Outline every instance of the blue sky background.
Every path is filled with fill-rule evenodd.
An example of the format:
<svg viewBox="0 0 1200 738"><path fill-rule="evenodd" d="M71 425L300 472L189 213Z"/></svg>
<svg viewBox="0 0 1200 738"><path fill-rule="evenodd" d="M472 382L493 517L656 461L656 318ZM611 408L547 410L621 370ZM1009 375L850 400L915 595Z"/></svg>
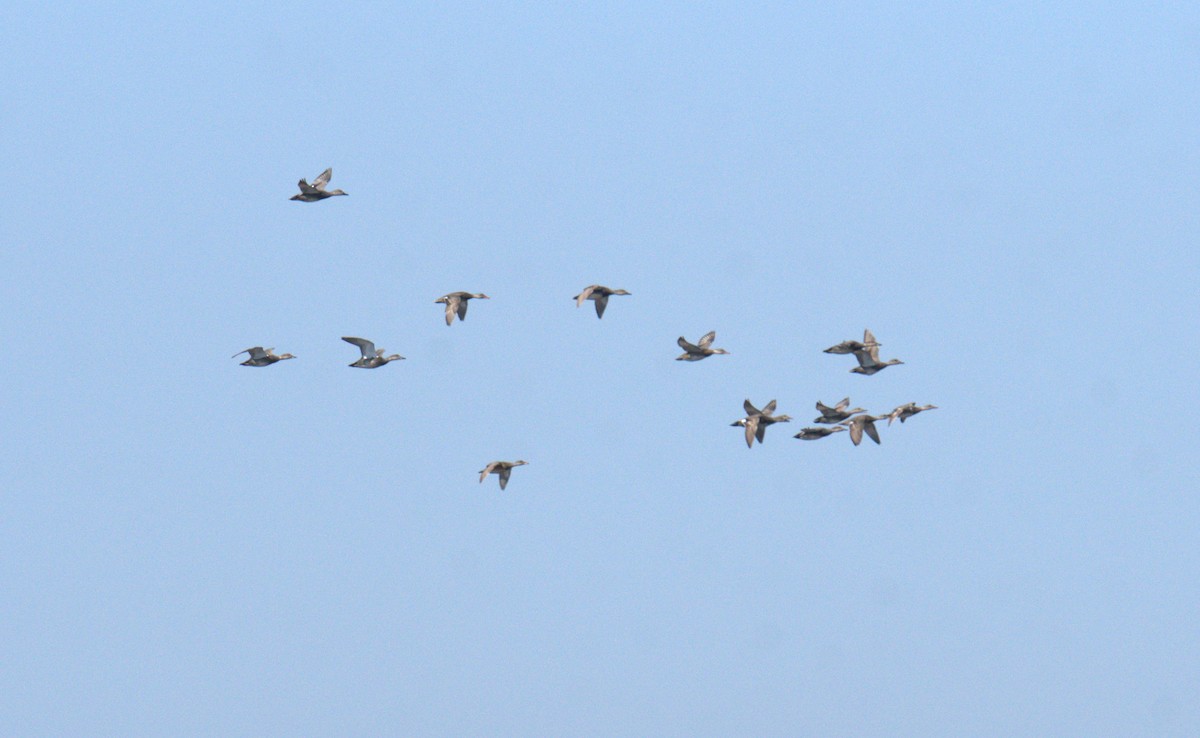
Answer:
<svg viewBox="0 0 1200 738"><path fill-rule="evenodd" d="M568 8L522 4L207 5L159 9L15 2L0 9L5 71L0 116L7 181L0 220L0 332L5 375L0 398L0 721L9 735L1195 735L1200 732L1200 467L1191 429L1200 412L1190 337L1197 333L1200 12L1194 4L870 3L839 9L760 4L630 3ZM845 396L877 413L912 400L941 408L883 431L883 445L793 441L820 400ZM904 364L870 378L847 373L854 361L819 351L867 328ZM796 417L749 451L735 427L745 397ZM357 356L340 335L363 335L409 359L369 373L345 368ZM309 205L286 199L328 165L350 197ZM715 329L731 355L685 365L673 341ZM594 282L627 289L600 321L569 298ZM492 295L449 329L434 298L453 289ZM240 368L229 354L260 343L301 357L266 369ZM490 459L526 459L504 494L476 474Z"/></svg>

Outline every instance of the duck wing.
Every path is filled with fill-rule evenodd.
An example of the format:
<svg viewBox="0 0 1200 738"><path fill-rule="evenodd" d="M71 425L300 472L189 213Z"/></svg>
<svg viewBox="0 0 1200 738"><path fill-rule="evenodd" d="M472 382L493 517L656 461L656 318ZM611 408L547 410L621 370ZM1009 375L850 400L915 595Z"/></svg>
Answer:
<svg viewBox="0 0 1200 738"><path fill-rule="evenodd" d="M443 298L446 304L445 313L445 319L448 326L452 324L456 312L461 301L459 297L448 295Z"/></svg>
<svg viewBox="0 0 1200 738"><path fill-rule="evenodd" d="M864 329L863 344L866 346L877 345L876 339L872 332L868 329Z"/></svg>
<svg viewBox="0 0 1200 738"><path fill-rule="evenodd" d="M505 489L511 474L511 467L505 467L500 470L498 475L501 490Z"/></svg>
<svg viewBox="0 0 1200 738"><path fill-rule="evenodd" d="M483 470L481 470L480 483L482 483L486 478L497 466L499 462L492 462L487 464Z"/></svg>
<svg viewBox="0 0 1200 738"><path fill-rule="evenodd" d="M699 347L708 348L714 342L716 334L715 331L710 331L702 336L698 342Z"/></svg>
<svg viewBox="0 0 1200 738"><path fill-rule="evenodd" d="M881 443L879 435L874 423L874 419L868 419L864 422L858 425L865 430L868 436L877 444Z"/></svg>
<svg viewBox="0 0 1200 738"><path fill-rule="evenodd" d="M854 354L860 366L864 368L872 368L880 365L879 354L879 345L875 345L854 351Z"/></svg>
<svg viewBox="0 0 1200 738"><path fill-rule="evenodd" d="M752 448L759 426L759 415L752 415L745 419L744 427L745 429L745 439L748 447Z"/></svg>
<svg viewBox="0 0 1200 738"><path fill-rule="evenodd" d="M331 179L332 173L332 168L328 168L314 179L311 186L318 190L324 190Z"/></svg>
<svg viewBox="0 0 1200 738"><path fill-rule="evenodd" d="M763 407L761 415L772 415L776 407L776 401L777 400L773 399Z"/></svg>
<svg viewBox="0 0 1200 738"><path fill-rule="evenodd" d="M250 360L260 359L268 355L268 352L260 346L256 346L239 352L230 358L235 358L244 353L248 353L250 357Z"/></svg>
<svg viewBox="0 0 1200 738"><path fill-rule="evenodd" d="M460 321L465 320L469 303L467 299L456 298L457 304L457 314Z"/></svg>
<svg viewBox="0 0 1200 738"><path fill-rule="evenodd" d="M577 307L581 306L590 296L598 285L592 285L583 289L575 298L577 303Z"/></svg>
<svg viewBox="0 0 1200 738"><path fill-rule="evenodd" d="M902 422L906 410L910 410L916 403L909 403L896 407L888 416L888 425L890 426L895 419L900 418Z"/></svg>
<svg viewBox="0 0 1200 738"><path fill-rule="evenodd" d="M373 342L359 337L342 337L342 340L358 347L362 354L363 358L373 358L377 356L379 352L377 351Z"/></svg>
<svg viewBox="0 0 1200 738"><path fill-rule="evenodd" d="M608 303L608 295L601 295L595 298L595 308L598 318L602 318Z"/></svg>
<svg viewBox="0 0 1200 738"><path fill-rule="evenodd" d="M836 354L848 354L862 347L862 345L856 341L844 341L824 350L825 353Z"/></svg>
<svg viewBox="0 0 1200 738"><path fill-rule="evenodd" d="M749 417L757 416L762 414L762 412L756 408L747 398L743 404L743 408Z"/></svg>
<svg viewBox="0 0 1200 738"><path fill-rule="evenodd" d="M697 346L689 342L681 335L677 340L677 344L685 351L690 354L700 353L700 348Z"/></svg>
<svg viewBox="0 0 1200 738"><path fill-rule="evenodd" d="M298 186L302 194L309 195L319 194L320 190L308 184L308 183L304 178L298 181Z"/></svg>

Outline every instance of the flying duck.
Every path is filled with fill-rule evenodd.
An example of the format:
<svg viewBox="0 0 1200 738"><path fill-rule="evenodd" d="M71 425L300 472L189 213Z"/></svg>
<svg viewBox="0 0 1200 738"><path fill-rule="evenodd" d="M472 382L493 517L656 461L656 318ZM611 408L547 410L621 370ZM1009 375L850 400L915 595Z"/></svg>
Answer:
<svg viewBox="0 0 1200 738"><path fill-rule="evenodd" d="M914 401L898 407L888 414L888 425L891 425L893 420L899 419L902 424L906 419L926 410L937 409L937 406L933 405L917 406Z"/></svg>
<svg viewBox="0 0 1200 738"><path fill-rule="evenodd" d="M469 299L491 299L486 294L477 294L461 291L445 294L434 302L446 304L445 313L445 318L447 326L451 325L456 314L460 321L464 321L467 313L468 303Z"/></svg>
<svg viewBox="0 0 1200 738"><path fill-rule="evenodd" d="M730 354L726 350L719 348L711 348L711 344L715 339L715 331L711 331L700 338L696 344L690 343L682 336L677 339L677 344L686 352L675 359L679 361L699 361L710 356L720 354Z"/></svg>
<svg viewBox="0 0 1200 738"><path fill-rule="evenodd" d="M384 357L384 349L376 349L374 343L366 339L355 337L342 337L342 340L359 347L362 357L349 365L350 367L371 369L381 367L392 361L402 360L406 357L395 354Z"/></svg>
<svg viewBox="0 0 1200 738"><path fill-rule="evenodd" d="M577 307L581 306L585 300L593 300L595 303L595 308L598 318L602 318L608 302L608 298L613 295L629 295L632 294L623 289L614 290L604 286L598 285L590 285L572 299L576 300Z"/></svg>
<svg viewBox="0 0 1200 738"><path fill-rule="evenodd" d="M753 447L753 443L756 438L761 445L764 441L765 431L768 426L780 422L790 422L791 418L787 415L772 416L776 406L776 401L772 400L764 406L762 410L758 410L747 398L742 405L748 416L731 423L731 426L742 426L745 430L745 437L748 448Z"/></svg>
<svg viewBox="0 0 1200 738"><path fill-rule="evenodd" d="M859 408L847 409L849 402L848 396L833 407L828 406L819 401L816 404L816 408L822 414L812 422L830 424L834 424L842 421L857 413L865 412L864 408Z"/></svg>
<svg viewBox="0 0 1200 738"><path fill-rule="evenodd" d="M301 193L290 197L291 201L313 202L336 196L344 196L348 194L340 189L330 190L325 189L332 176L332 169L328 168L314 179L311 185L304 179L299 180L298 185Z"/></svg>
<svg viewBox="0 0 1200 738"><path fill-rule="evenodd" d="M230 358L235 358L245 353L249 353L249 358L239 365L254 367L265 367L280 361L297 358L294 355L287 353L280 355L276 355L273 348L269 348L265 349L260 346L256 346L237 353Z"/></svg>
<svg viewBox="0 0 1200 738"><path fill-rule="evenodd" d="M529 464L527 461L521 460L511 462L503 461L493 461L486 465L484 469L480 471L480 484L484 481L488 475L494 473L499 476L499 482L501 490L505 489L510 477L512 469L517 466Z"/></svg>

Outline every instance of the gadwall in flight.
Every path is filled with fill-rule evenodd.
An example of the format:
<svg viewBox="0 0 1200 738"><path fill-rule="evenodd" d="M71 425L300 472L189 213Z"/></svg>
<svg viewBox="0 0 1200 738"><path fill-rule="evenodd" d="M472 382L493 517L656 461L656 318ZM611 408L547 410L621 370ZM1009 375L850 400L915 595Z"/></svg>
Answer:
<svg viewBox="0 0 1200 738"><path fill-rule="evenodd" d="M632 294L623 289L614 290L604 286L598 285L592 285L582 289L584 290L573 298L576 302L578 307L582 305L585 300L593 300L595 303L595 308L598 318L602 318L608 302L608 298L613 295L629 295Z"/></svg>
<svg viewBox="0 0 1200 738"><path fill-rule="evenodd" d="M876 444L880 444L880 439L874 423L887 417L887 416L858 415L849 419L845 424L848 428L850 432L850 437L854 445L860 445L864 431Z"/></svg>
<svg viewBox="0 0 1200 738"><path fill-rule="evenodd" d="M330 190L325 189L332 176L332 169L328 168L314 179L311 185L304 179L299 180L298 185L301 193L290 197L291 201L313 202L340 195L344 196L348 194L340 189Z"/></svg>
<svg viewBox="0 0 1200 738"><path fill-rule="evenodd" d="M915 402L911 402L894 409L888 416L888 425L890 426L893 420L898 419L903 423L906 419L926 410L937 409L937 406L933 405L917 406Z"/></svg>
<svg viewBox="0 0 1200 738"><path fill-rule="evenodd" d="M451 325L456 314L460 321L465 320L469 299L491 299L486 294L477 294L461 291L445 294L434 302L446 304L445 313L445 318L447 326Z"/></svg>
<svg viewBox="0 0 1200 738"><path fill-rule="evenodd" d="M772 416L776 406L776 401L772 400L764 406L762 410L758 410L747 398L743 405L747 417L731 423L731 426L742 426L745 430L745 437L748 447L752 447L754 440L762 444L764 440L766 428L770 425L781 422L790 422L791 418L787 415Z"/></svg>
<svg viewBox="0 0 1200 738"><path fill-rule="evenodd" d="M690 343L682 336L677 339L677 344L686 352L675 359L679 361L699 361L710 356L720 354L730 354L726 350L719 348L711 348L711 344L715 339L715 331L711 331L700 338L696 344Z"/></svg>
<svg viewBox="0 0 1200 738"><path fill-rule="evenodd" d="M859 408L847 409L850 402L848 396L838 403L833 407L828 406L819 401L817 401L815 407L822 414L812 422L830 424L835 424L845 420L855 414L865 412L864 408Z"/></svg>
<svg viewBox="0 0 1200 738"><path fill-rule="evenodd" d="M837 425L833 427L807 427L802 429L800 433L794 435L795 438L803 440L817 440L828 436L837 432L845 431L848 429L843 425Z"/></svg>
<svg viewBox="0 0 1200 738"><path fill-rule="evenodd" d="M494 473L499 476L499 482L501 490L505 489L511 475L511 471L514 467L529 464L524 459L511 462L503 461L494 461L488 464L484 469L480 471L480 484L484 481L488 475Z"/></svg>
<svg viewBox="0 0 1200 738"><path fill-rule="evenodd" d="M230 358L235 358L245 353L249 353L249 358L239 365L254 367L265 367L280 361L297 358L294 355L287 353L280 355L276 355L273 348L269 348L265 349L260 346L256 346L237 353Z"/></svg>
<svg viewBox="0 0 1200 738"><path fill-rule="evenodd" d="M349 365L350 367L371 369L380 367L392 361L402 360L406 357L396 354L384 357L384 349L376 349L374 343L366 339L355 337L342 337L342 340L359 347L362 357Z"/></svg>
<svg viewBox="0 0 1200 738"><path fill-rule="evenodd" d="M898 359L891 359L885 362L881 362L879 358L879 347L876 345L861 350L855 351L854 354L859 363L859 366L851 369L850 373L857 373L865 375L872 375L892 365L897 365L905 363Z"/></svg>
<svg viewBox="0 0 1200 738"><path fill-rule="evenodd" d="M881 345L876 340L874 336L868 328L864 333L863 342L847 340L824 350L825 353L836 354L848 354L868 348L872 346L877 346Z"/></svg>

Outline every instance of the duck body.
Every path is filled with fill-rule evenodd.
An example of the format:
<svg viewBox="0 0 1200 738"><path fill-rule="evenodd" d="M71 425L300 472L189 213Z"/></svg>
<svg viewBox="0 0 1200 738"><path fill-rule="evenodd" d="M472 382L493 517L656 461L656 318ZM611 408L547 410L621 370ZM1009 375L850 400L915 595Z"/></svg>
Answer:
<svg viewBox="0 0 1200 738"><path fill-rule="evenodd" d="M677 340L677 344L686 352L675 359L679 361L699 361L710 356L719 354L725 355L730 353L722 348L711 348L711 344L715 339L715 331L711 331L700 338L696 344L689 343L682 335Z"/></svg>
<svg viewBox="0 0 1200 738"><path fill-rule="evenodd" d="M459 291L446 294L436 300L435 303L442 303L446 304L445 313L446 326L450 326L453 322L456 315L460 321L464 321L467 313L468 301L472 299L490 299L487 295L480 293L472 293Z"/></svg>
<svg viewBox="0 0 1200 738"><path fill-rule="evenodd" d="M873 375L885 369L890 366L903 364L903 361L896 359L892 359L885 362L881 362L875 361L874 363L861 365L850 370L850 373L855 373L865 375Z"/></svg>
<svg viewBox="0 0 1200 738"><path fill-rule="evenodd" d="M801 440L819 440L835 433L849 430L845 425L837 425L833 427L810 427L804 428L798 433L794 437Z"/></svg>
<svg viewBox="0 0 1200 738"><path fill-rule="evenodd" d="M615 295L629 295L632 294L623 289L613 289L600 285L590 285L582 290L581 293L571 298L576 301L577 307L581 306L586 300L593 300L598 318L602 318L608 303L609 297Z"/></svg>

